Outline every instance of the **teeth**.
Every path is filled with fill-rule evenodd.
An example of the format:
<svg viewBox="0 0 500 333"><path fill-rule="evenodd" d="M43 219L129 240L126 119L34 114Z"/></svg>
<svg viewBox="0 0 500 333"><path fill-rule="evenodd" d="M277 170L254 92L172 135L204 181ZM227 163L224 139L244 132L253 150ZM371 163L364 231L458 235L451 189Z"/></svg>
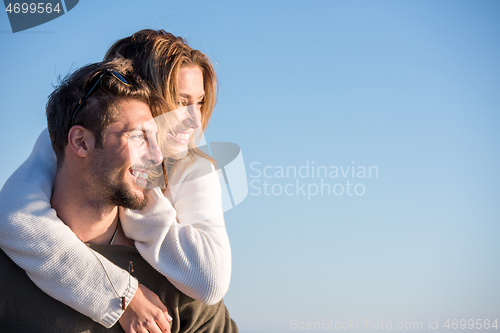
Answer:
<svg viewBox="0 0 500 333"><path fill-rule="evenodd" d="M190 134L186 133L180 133L174 132L174 135L178 138L182 140L188 140L190 136Z"/></svg>
<svg viewBox="0 0 500 333"><path fill-rule="evenodd" d="M133 171L131 172L134 177L140 178L146 180L147 180L148 176L148 174L143 172L131 170Z"/></svg>

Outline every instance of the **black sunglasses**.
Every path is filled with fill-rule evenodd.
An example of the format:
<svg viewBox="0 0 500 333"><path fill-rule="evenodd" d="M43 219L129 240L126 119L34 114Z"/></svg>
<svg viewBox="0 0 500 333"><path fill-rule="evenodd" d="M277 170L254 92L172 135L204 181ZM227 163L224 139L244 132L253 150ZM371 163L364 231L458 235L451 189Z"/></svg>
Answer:
<svg viewBox="0 0 500 333"><path fill-rule="evenodd" d="M87 94L79 104L75 111L74 112L72 118L72 126L74 126L74 122L76 114L85 102L86 100L96 87L104 76L107 74L111 75L117 79L122 83L127 86L131 86L131 83L126 79L124 74L118 71L111 69L107 69L107 70L100 74L100 76L92 87Z"/></svg>

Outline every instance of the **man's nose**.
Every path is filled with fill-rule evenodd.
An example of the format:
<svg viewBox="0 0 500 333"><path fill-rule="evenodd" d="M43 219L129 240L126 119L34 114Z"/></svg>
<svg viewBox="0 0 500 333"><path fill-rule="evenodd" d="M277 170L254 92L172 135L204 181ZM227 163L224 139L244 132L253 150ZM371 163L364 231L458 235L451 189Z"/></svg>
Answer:
<svg viewBox="0 0 500 333"><path fill-rule="evenodd" d="M148 150L148 154L147 158L150 164L153 165L157 165L161 164L163 160L163 156L158 144L158 143L155 137L151 137L153 138L148 138L148 145L149 143Z"/></svg>
<svg viewBox="0 0 500 333"><path fill-rule="evenodd" d="M185 125L195 129L199 129L201 126L201 111L197 106L197 105L192 104L194 105L188 105L186 109L187 115L186 119L184 121Z"/></svg>

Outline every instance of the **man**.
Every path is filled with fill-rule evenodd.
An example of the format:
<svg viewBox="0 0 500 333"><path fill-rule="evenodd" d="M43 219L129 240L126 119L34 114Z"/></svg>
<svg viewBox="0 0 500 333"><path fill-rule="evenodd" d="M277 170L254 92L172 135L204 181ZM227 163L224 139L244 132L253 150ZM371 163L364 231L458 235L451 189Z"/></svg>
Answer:
<svg viewBox="0 0 500 333"><path fill-rule="evenodd" d="M169 325L167 318L169 312L173 317L172 332L219 331L231 331L232 324L222 303L211 306L203 305L184 295L178 291L142 259L134 248L104 245L133 245L120 228L118 216L118 206L134 209L142 209L147 203L147 196L144 192L147 176L152 167L161 163L162 157L156 142L157 127L151 116L150 107L161 107L161 101L152 94L144 83L133 75L123 76L120 72L130 72L130 64L123 60L116 60L109 63L84 67L65 80L51 96L47 108L47 113L51 142L57 157L57 172L50 202L58 215L77 237L118 265L131 271L144 285L137 286L137 279L130 277L127 285L113 285L114 278L106 273L107 279L98 283L114 290L117 296L115 300L137 315L120 323L127 331L148 332L169 332ZM0 286L1 290L0 309L0 327L8 332L93 332L108 331L101 325L47 296L32 284L22 270L10 261L2 252L0 258ZM99 256L82 244L76 251L87 251L86 260L98 260L106 272L106 265ZM55 282L67 286L80 276L70 276ZM65 255L69 249L59 249L57 244L42 244ZM123 332L119 325L115 325L109 331ZM88 307L99 306L88 303ZM71 259L64 264L72 264ZM130 294L135 287L137 292ZM157 296L146 285L155 291Z"/></svg>

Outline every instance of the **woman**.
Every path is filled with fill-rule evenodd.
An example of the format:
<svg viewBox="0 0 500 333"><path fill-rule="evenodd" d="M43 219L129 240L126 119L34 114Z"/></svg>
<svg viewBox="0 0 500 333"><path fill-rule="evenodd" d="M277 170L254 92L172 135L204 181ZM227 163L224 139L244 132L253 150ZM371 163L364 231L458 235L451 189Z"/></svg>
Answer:
<svg viewBox="0 0 500 333"><path fill-rule="evenodd" d="M181 39L163 31L143 30L114 44L107 53L105 61L121 56L132 60L135 69L144 80L165 99L169 110L177 110L160 116L169 127L160 136L169 158L164 164L166 189L162 191L157 188L149 192L151 201L144 212L121 210L120 219L124 234L129 238L136 240L135 245L143 257L154 267L168 278L171 283L188 296L209 304L217 303L227 291L230 277L230 250L223 219L218 179L210 159L197 148L195 142L198 132L205 129L215 105L217 85L214 70L207 57L200 52L192 49ZM18 196L24 198L16 207L5 207L5 202L0 200L0 246L18 265L25 269L32 280L48 294L107 327L112 326L123 312L108 300L116 298L115 292L109 288L103 289L85 280L74 290L67 290L63 293L48 284L47 280L64 278L68 273L62 265L51 265L48 271L46 262L54 262L49 248L45 253L22 245L28 243L37 244L53 237L50 230L57 226L57 218L50 206L51 188L56 169L56 163L47 146L47 140L42 137L37 143L31 157L12 177L21 177L35 168L42 174L27 187L2 189L3 195L10 195L12 191L17 191ZM87 300L100 301L109 305L104 312L97 312L86 307ZM95 266L79 268L94 271L97 280L107 280L106 274L97 260ZM129 274L120 274L121 269L112 265L106 265L109 275L129 279ZM22 223L30 223L37 226L36 233L27 234ZM36 257L39 267L22 265L26 259ZM119 230L113 244L122 242ZM78 277L78 271L70 272ZM128 332L131 327L122 327Z"/></svg>

